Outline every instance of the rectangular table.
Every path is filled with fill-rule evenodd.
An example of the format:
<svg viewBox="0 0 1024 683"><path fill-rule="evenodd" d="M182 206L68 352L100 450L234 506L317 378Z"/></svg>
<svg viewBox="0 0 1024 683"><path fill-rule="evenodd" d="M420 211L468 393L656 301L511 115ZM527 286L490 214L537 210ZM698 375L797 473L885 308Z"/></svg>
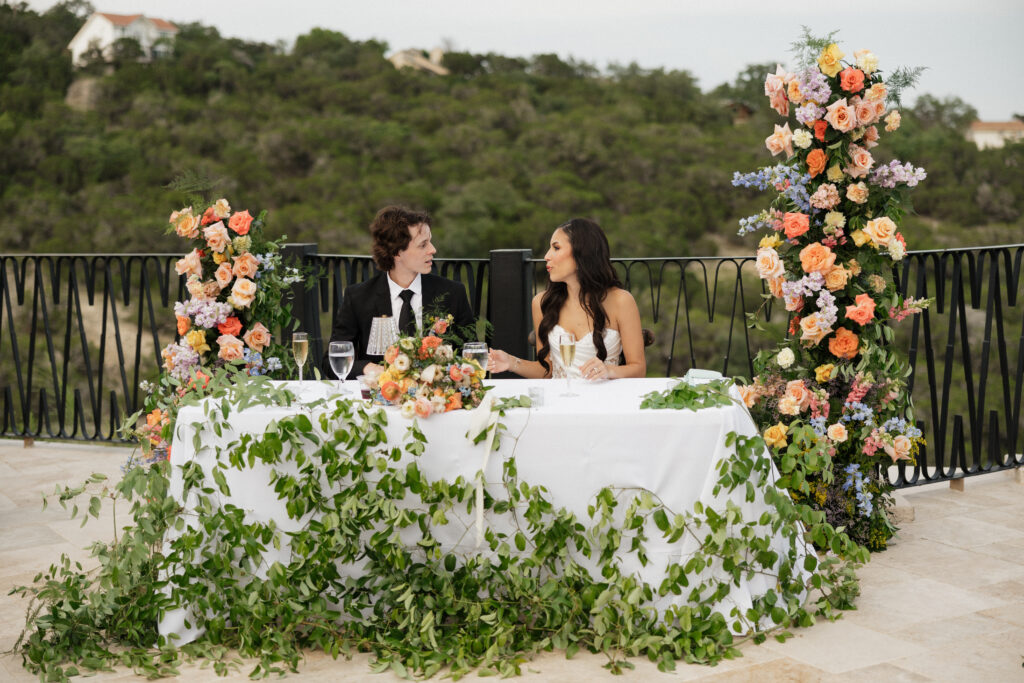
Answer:
<svg viewBox="0 0 1024 683"><path fill-rule="evenodd" d="M499 397L526 395L530 387L543 387L544 406L510 410L502 420L507 427L500 450L489 454L484 474L488 489L497 492L501 485L503 460L515 456L519 480L546 487L554 507L565 507L586 522L587 508L599 490L607 486L650 490L673 512L691 512L697 501L723 509L727 498L740 507L745 519L757 519L768 507L760 494L753 503L745 501L741 491L716 497L712 491L717 480L716 463L734 453L725 443L728 432L749 436L758 433L742 404L699 410L640 410L641 397L650 391L666 389L677 379L622 379L594 384L577 381L572 387L579 397L563 397L565 382L556 380L494 380L492 392ZM194 460L208 472L221 447L244 433L262 434L270 423L306 410L301 403L290 407L254 407L231 414L230 429L218 436L206 428L201 435L202 448L194 450L192 424L205 421L202 406L188 406L179 411L172 451L171 493L188 508L195 502L183 500L182 464ZM425 479L453 479L459 475L472 482L484 463L484 448L465 438L473 413L462 409L418 421L428 443L417 464ZM283 532L296 531L305 521L290 519L269 484L270 469L259 463L251 470L226 469L231 495L227 501L245 510L249 520L265 522L272 519ZM654 536L646 543L650 562L644 567L632 556L622 558L621 568L656 586L670 563L684 561L698 546L694 539L685 537L675 544ZM470 519L444 527L435 535L445 551L473 552L477 542ZM749 607L751 599L775 587L770 577L756 576L733 589L723 606ZM159 626L161 635L178 634L180 644L195 639L200 632L185 626L186 610L180 609L166 614ZM321 382L287 383L304 402L335 393L336 385ZM402 441L410 423L394 408L386 407L388 440ZM279 551L268 550L266 561L288 563L288 550L285 544ZM685 599L670 595L665 600Z"/></svg>

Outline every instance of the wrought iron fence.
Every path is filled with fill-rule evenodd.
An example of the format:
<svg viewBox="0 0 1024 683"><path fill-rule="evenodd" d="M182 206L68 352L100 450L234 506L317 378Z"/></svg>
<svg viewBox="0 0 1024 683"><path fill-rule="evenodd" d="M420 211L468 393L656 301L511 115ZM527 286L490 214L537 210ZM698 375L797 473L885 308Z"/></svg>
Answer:
<svg viewBox="0 0 1024 683"><path fill-rule="evenodd" d="M127 254L123 255L36 255L0 256L0 426L4 437L41 437L103 441L117 440L116 425L142 403L138 382L158 376L161 349L175 334L172 304L184 296L184 285L172 268L178 254ZM892 482L904 487L1020 466L1022 376L1024 372L1024 316L1020 297L1024 245L909 253L893 274L905 295L936 298L932 308L896 327L896 344L906 351L912 370L909 380L919 423L929 443L914 465L901 464L889 470ZM617 259L614 264L627 288L631 290L656 341L646 352L651 374L678 375L690 367L712 368L729 375L752 375L752 356L786 332L789 314L766 300L751 257ZM522 302L507 285L518 278L527 293L545 285L540 260L494 259L450 259L436 262L440 274L464 282L475 310L493 325L494 337L525 350L528 310L508 316L509 301ZM303 304L296 309L314 339L313 358L321 357L316 345L323 341L346 287L374 273L370 257L315 254L315 247L302 258L315 274L315 288L295 291ZM747 326L752 312L767 332L754 332Z"/></svg>

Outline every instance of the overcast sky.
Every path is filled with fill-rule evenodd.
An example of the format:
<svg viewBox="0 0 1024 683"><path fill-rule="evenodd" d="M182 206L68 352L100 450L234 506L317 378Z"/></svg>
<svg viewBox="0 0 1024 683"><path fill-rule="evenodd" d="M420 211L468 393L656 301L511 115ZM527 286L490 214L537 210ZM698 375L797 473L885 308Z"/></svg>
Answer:
<svg viewBox="0 0 1024 683"><path fill-rule="evenodd" d="M503 0L221 0L93 0L96 10L124 14L140 13L177 22L199 22L217 27L222 35L272 43L289 43L315 26L335 30L357 40L383 39L392 50L412 47L428 49L448 41L458 50L519 56L553 52L604 67L611 63L637 63L643 67L687 70L696 76L704 91L731 80L748 64L772 61L791 62L789 48L805 24L818 36L839 28L838 41L846 54L865 47L874 51L886 72L903 65L929 67L915 91L906 93L911 103L920 93L959 97L975 107L983 120L1007 120L1015 113L1024 114L1024 79L1020 49L1024 24L1024 0L860 0L822 3L805 0ZM43 10L55 4L52 0L27 0L32 8Z"/></svg>

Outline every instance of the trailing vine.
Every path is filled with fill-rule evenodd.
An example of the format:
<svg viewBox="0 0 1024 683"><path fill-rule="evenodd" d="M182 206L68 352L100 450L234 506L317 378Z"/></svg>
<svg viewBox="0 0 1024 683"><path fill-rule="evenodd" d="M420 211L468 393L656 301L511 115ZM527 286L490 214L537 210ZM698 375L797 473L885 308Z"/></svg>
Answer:
<svg viewBox="0 0 1024 683"><path fill-rule="evenodd" d="M858 591L853 568L867 553L825 522L824 515L770 485L773 469L762 438L729 433L727 444L736 454L719 462L714 494L723 504L697 504L693 510L669 510L651 491L608 487L596 492L585 519L554 505L545 489L518 478L515 456L502 461L502 482L487 486L483 500L487 523L481 548L444 550L436 538L442 526L473 534L466 519L476 512L476 480L429 480L418 465L427 441L414 420L397 445L386 438L387 412L361 403L326 399L304 405L260 434L241 434L215 449L202 443L205 429L228 438L238 405L293 405L295 396L256 376L234 384L212 380L218 402L206 402L203 423L175 425L177 439L192 438L197 452L207 448L206 469L193 459L181 471L185 508L171 494L168 462L133 468L113 487L95 477L83 487L59 491L62 503L81 495L95 496L86 514L97 517L104 495L115 505L127 502L132 521L113 541L92 546L93 567L74 564L66 556L17 593L32 599L25 631L18 643L26 667L48 681L123 665L150 677L174 675L181 661L203 657L221 674L242 665L229 651L255 664L249 675L260 677L296 670L306 649L321 649L335 656L371 651L374 671L390 670L403 677L431 676L443 670L456 679L471 671L512 676L537 652L551 650L603 652L613 673L632 667L628 657L645 656L668 672L680 661L710 664L735 655L741 641L788 637L789 630L850 607ZM228 473L270 467L272 488L287 510L289 528L255 520L224 500L230 493ZM623 569L627 556L646 566L650 539L690 543L696 549L680 564L671 564L656 586ZM205 631L197 641L178 647L157 637L156 624L162 613L187 607L189 624ZM733 587L755 575L769 578L773 587L742 611L724 601ZM800 471L827 472L829 464L804 448L785 477ZM753 502L762 495L771 511L747 520L733 499ZM803 555L805 535L833 553ZM498 411L529 405L526 397L496 404ZM271 550L285 551L286 562L267 561Z"/></svg>

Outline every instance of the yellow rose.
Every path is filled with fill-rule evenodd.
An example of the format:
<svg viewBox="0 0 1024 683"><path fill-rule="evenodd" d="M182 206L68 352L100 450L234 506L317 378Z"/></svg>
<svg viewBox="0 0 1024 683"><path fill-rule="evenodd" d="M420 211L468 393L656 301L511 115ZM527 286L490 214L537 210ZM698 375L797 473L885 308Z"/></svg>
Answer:
<svg viewBox="0 0 1024 683"><path fill-rule="evenodd" d="M787 427L783 423L779 423L770 427L763 433L763 437L767 445L771 447L783 448L789 444L786 437L787 431Z"/></svg>
<svg viewBox="0 0 1024 683"><path fill-rule="evenodd" d="M191 330L185 337L186 343L195 351L200 354L210 351L210 347L206 341L206 332L203 330Z"/></svg>
<svg viewBox="0 0 1024 683"><path fill-rule="evenodd" d="M213 252L213 259L214 263L219 264L223 263L227 261L229 257L221 252Z"/></svg>
<svg viewBox="0 0 1024 683"><path fill-rule="evenodd" d="M853 239L856 246L860 247L867 243L870 239L864 231L860 230L856 230L849 236Z"/></svg>
<svg viewBox="0 0 1024 683"><path fill-rule="evenodd" d="M835 183L836 182L842 181L845 176L843 171L838 164L834 164L828 168L827 173L827 179L831 182Z"/></svg>
<svg viewBox="0 0 1024 683"><path fill-rule="evenodd" d="M835 365L831 363L818 366L815 370L815 377L816 381L822 384L828 382L831 378L835 369Z"/></svg>
<svg viewBox="0 0 1024 683"><path fill-rule="evenodd" d="M759 243L759 248L767 248L776 249L783 244L783 242L776 232L762 238Z"/></svg>
<svg viewBox="0 0 1024 683"><path fill-rule="evenodd" d="M835 77L842 68L840 61L845 55L838 47L836 43L827 46L820 55L817 61L820 70L829 77Z"/></svg>

